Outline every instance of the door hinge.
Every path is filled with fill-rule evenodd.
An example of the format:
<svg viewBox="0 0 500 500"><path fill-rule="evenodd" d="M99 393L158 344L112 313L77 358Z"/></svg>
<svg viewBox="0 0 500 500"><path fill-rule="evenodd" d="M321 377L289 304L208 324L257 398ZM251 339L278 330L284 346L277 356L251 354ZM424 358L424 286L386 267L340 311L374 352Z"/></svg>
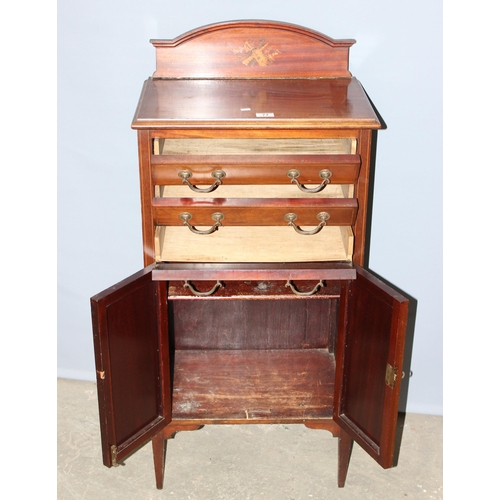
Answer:
<svg viewBox="0 0 500 500"><path fill-rule="evenodd" d="M99 379L104 380L105 378L105 371L97 371L97 376L98 374Z"/></svg>
<svg viewBox="0 0 500 500"><path fill-rule="evenodd" d="M113 467L117 467L119 465L117 461L117 447L116 445L112 445L110 446L111 458L111 463Z"/></svg>
<svg viewBox="0 0 500 500"><path fill-rule="evenodd" d="M391 365L388 362L386 369L385 382L392 390L395 386L395 384L397 377L397 368L395 368Z"/></svg>

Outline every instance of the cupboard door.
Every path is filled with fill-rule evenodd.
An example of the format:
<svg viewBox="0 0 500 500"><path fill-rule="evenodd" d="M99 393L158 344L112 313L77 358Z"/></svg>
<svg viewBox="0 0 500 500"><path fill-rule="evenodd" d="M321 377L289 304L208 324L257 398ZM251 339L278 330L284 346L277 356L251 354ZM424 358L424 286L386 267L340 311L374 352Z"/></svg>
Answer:
<svg viewBox="0 0 500 500"><path fill-rule="evenodd" d="M92 315L103 459L104 464L109 467L118 463L149 439L171 421L171 399L166 299L166 282L152 281L152 265L91 298Z"/></svg>
<svg viewBox="0 0 500 500"><path fill-rule="evenodd" d="M402 375L403 353L408 311L408 300L361 267L356 266L357 278L352 281L346 296L346 313L340 324L338 343L336 385L338 389L334 403L334 418L345 431L385 469L393 466L399 396Z"/></svg>

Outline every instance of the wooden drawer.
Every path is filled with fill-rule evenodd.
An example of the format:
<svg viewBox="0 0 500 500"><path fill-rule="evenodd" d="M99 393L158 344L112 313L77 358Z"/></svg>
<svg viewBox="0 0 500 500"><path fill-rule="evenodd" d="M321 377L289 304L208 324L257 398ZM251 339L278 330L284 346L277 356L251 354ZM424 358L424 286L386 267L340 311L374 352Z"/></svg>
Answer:
<svg viewBox="0 0 500 500"><path fill-rule="evenodd" d="M360 155L311 155L307 154L293 155L169 155L152 157L152 176L154 185L175 185L184 184L187 194L191 191L183 176L189 176L189 182L193 185L205 189L214 183L218 171L222 171L221 183L225 185L258 184L291 184L293 176L302 184L318 185L324 180L323 171L325 171L329 182L333 184L354 184L358 177L360 166Z"/></svg>
<svg viewBox="0 0 500 500"><path fill-rule="evenodd" d="M222 214L220 221L222 227L231 226L287 226L289 221L286 216L291 213L296 214L295 225L317 226L323 217L327 225L353 225L356 219L357 207L357 200L352 198L284 199L279 198L233 199L215 198L211 199L167 198L155 198L153 203L155 225L182 226L186 220L181 214L189 214L188 222L192 226L200 226L211 227L217 219L216 214Z"/></svg>
<svg viewBox="0 0 500 500"><path fill-rule="evenodd" d="M157 226L155 232L155 257L157 262L292 262L352 261L354 237L350 226L326 226L315 235L302 235L295 232L292 227L282 226L277 227L235 226L224 227L208 235L198 235L181 226Z"/></svg>
<svg viewBox="0 0 500 500"><path fill-rule="evenodd" d="M324 178L321 171L328 171L328 182L334 184L354 184L358 178L360 166L360 158L356 151L356 138L303 139L165 139L155 138L153 142L153 153L151 157L152 177L154 185L179 185L183 180L186 171L191 184L205 188L214 183L214 172L223 170L222 185L273 184L289 184L295 175L298 183L318 185ZM298 171L293 176L289 171Z"/></svg>
<svg viewBox="0 0 500 500"><path fill-rule="evenodd" d="M208 281L215 280L252 282L294 280L302 281L312 280L317 282L319 278L330 281L352 280L356 278L356 270L352 263L339 262L331 263L320 262L310 263L289 263L285 262L277 263L218 263L214 264L202 263L163 263L154 264L152 268L152 279L156 281L176 281L181 280Z"/></svg>

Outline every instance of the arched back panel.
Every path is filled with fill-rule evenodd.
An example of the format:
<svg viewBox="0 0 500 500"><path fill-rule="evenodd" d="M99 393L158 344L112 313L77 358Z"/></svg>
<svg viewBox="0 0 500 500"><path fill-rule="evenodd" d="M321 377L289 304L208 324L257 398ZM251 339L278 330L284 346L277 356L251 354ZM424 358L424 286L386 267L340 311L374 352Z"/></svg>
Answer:
<svg viewBox="0 0 500 500"><path fill-rule="evenodd" d="M349 49L356 40L335 40L315 31L292 24L269 21L234 21L205 26L191 31L171 40L150 40L156 49L156 71L153 78L290 78L291 73L297 78L348 78L352 76L348 69Z"/></svg>

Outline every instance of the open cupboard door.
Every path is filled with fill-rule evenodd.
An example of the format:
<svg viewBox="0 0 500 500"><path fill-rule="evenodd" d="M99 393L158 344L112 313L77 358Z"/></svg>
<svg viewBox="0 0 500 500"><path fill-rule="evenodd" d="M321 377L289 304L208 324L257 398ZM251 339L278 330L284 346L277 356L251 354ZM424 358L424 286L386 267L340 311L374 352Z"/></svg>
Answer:
<svg viewBox="0 0 500 500"><path fill-rule="evenodd" d="M364 269L356 265L357 278L352 281L348 292L346 312L339 329L336 381L337 390L334 403L334 419L344 431L366 451L385 469L394 466L395 446L400 388L402 376L403 354L408 312L408 300Z"/></svg>
<svg viewBox="0 0 500 500"><path fill-rule="evenodd" d="M171 421L170 375L165 282L151 280L151 271L154 266L150 266L91 298L92 315L103 460L104 464L109 467L117 464L163 428Z"/></svg>

